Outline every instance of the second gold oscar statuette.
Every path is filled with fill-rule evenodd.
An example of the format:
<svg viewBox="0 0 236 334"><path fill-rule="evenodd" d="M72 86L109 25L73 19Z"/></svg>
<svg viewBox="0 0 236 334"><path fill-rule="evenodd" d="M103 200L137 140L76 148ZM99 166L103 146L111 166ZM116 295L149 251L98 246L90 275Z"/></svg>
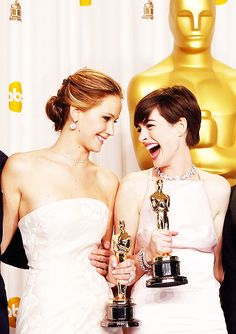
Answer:
<svg viewBox="0 0 236 334"><path fill-rule="evenodd" d="M180 275L180 262L177 256L173 256L169 254L163 254L165 255L155 257L155 258L152 264L152 278L146 281L146 287L150 288L163 287L169 287L187 284L188 282L186 277ZM169 230L169 225L168 214L170 203L170 197L162 192L163 186L163 182L160 178L156 182L156 191L150 196L151 206L153 210L156 214L157 220L157 228Z"/></svg>
<svg viewBox="0 0 236 334"><path fill-rule="evenodd" d="M102 327L135 327L139 326L140 321L134 318L134 304L132 299L127 297L126 292L127 287L117 282L117 294L114 298L109 300L107 307L107 314L106 319L103 320L101 324ZM130 251L131 242L131 238L125 230L125 225L124 221L119 221L119 233L115 234L112 239L113 251L117 259L118 263L125 261Z"/></svg>

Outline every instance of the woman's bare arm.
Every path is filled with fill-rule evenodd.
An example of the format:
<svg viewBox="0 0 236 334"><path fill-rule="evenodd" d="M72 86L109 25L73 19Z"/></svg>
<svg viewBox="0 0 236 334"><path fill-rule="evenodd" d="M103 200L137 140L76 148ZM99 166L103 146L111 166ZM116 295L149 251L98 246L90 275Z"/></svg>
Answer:
<svg viewBox="0 0 236 334"><path fill-rule="evenodd" d="M91 265L95 266L98 273L106 277L108 271L109 259L112 253L110 247L111 249L111 238L113 230L114 211L114 207L115 199L119 183L118 178L114 174L107 170L103 170L100 174L100 182L103 186L107 199L107 204L109 211L108 223L106 232L103 238L99 247L92 250L91 254L90 254L89 258Z"/></svg>
<svg viewBox="0 0 236 334"><path fill-rule="evenodd" d="M3 194L3 236L1 246L1 254L5 251L11 240L16 230L19 218L19 209L21 198L21 194L19 184L20 186L20 178L19 171L22 168L21 163L18 159L17 155L13 155L12 157L8 158L3 170L1 178L1 187Z"/></svg>
<svg viewBox="0 0 236 334"><path fill-rule="evenodd" d="M220 176L207 173L203 173L203 179L212 212L214 227L216 233L217 239L217 244L214 250L214 274L216 279L221 283L223 280L224 275L223 271L222 262L222 235L224 220L228 206L230 194L230 185L227 180Z"/></svg>

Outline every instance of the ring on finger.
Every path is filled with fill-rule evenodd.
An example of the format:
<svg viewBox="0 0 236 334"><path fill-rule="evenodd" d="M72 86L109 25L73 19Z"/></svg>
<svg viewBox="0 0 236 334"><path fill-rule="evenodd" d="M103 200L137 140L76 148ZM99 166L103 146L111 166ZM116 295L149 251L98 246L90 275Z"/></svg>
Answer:
<svg viewBox="0 0 236 334"><path fill-rule="evenodd" d="M135 273L136 272L132 271L131 270L129 280L128 281L129 283L134 280L135 276Z"/></svg>

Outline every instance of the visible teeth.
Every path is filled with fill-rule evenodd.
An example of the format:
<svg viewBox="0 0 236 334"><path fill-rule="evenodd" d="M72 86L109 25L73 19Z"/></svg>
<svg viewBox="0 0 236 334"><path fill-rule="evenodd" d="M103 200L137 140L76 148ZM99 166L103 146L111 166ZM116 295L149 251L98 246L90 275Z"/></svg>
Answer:
<svg viewBox="0 0 236 334"><path fill-rule="evenodd" d="M97 137L99 140L99 141L103 143L105 139L106 138L101 137L103 136L97 135Z"/></svg>
<svg viewBox="0 0 236 334"><path fill-rule="evenodd" d="M159 145L157 144L151 144L146 147L148 150L149 150Z"/></svg>

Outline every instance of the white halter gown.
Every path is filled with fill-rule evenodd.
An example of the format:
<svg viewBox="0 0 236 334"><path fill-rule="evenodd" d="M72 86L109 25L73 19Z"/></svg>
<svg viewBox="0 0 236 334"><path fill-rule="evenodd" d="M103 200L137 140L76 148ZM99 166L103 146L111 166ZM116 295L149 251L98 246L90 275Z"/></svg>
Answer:
<svg viewBox="0 0 236 334"><path fill-rule="evenodd" d="M170 196L170 202L169 219L170 229L179 232L177 236L173 237L174 247L172 255L178 255L180 262L180 270L182 276L187 276L188 284L176 287L162 288L146 288L146 280L152 277L149 275L144 275L134 286L132 290L132 296L136 304L136 318L142 320L142 325L139 329L130 330L129 333L142 334L227 334L223 313L220 305L219 294L219 284L214 277L213 272L213 265L214 259L213 250L216 243L216 235L214 229L212 216L207 196L202 181L185 181L164 181L163 192ZM155 190L155 184L150 172L148 186L141 213L135 250L137 252L148 243L152 231L156 226L156 213L152 210L149 197Z"/></svg>

